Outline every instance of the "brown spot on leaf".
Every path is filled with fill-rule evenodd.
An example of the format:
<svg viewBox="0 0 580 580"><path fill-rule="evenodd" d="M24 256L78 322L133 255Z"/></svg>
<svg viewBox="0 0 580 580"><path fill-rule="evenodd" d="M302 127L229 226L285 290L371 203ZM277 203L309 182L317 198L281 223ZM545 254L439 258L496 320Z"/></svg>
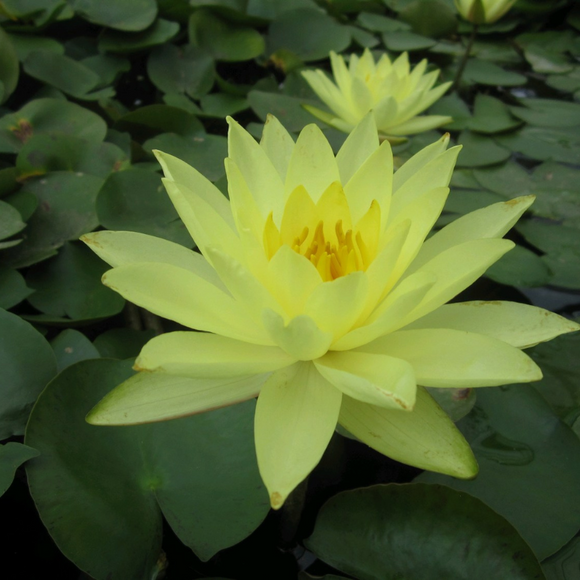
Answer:
<svg viewBox="0 0 580 580"><path fill-rule="evenodd" d="M31 124L26 119L22 119L17 122L16 126L10 127L10 130L21 143L25 143L32 137L33 133L33 128Z"/></svg>

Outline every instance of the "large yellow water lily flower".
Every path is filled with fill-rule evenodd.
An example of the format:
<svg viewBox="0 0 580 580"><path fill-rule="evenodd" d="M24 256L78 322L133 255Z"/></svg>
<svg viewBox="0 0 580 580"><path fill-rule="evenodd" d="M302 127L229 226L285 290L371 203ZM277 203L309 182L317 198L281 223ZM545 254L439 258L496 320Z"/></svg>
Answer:
<svg viewBox="0 0 580 580"><path fill-rule="evenodd" d="M423 387L478 387L539 380L542 372L521 349L577 328L576 324L539 308L507 302L478 302L444 305L515 245L502 237L531 203L532 196L490 206L460 218L424 241L446 202L450 177L460 148L447 149L448 136L420 151L393 175L391 145L379 142L372 116L368 115L347 139L336 157L317 125L304 127L296 143L276 119L269 117L260 143L230 118L229 155L225 162L230 200L196 170L173 156L157 151L168 194L202 253L141 233L105 231L84 235L84 242L113 267L102 277L105 284L147 310L202 332L184 331L166 333L151 340L136 359L137 374L106 396L87 417L91 423L109 425L157 421L209 410L256 397L255 436L258 464L274 508L279 508L288 495L318 463L338 422L359 439L387 456L418 467L469 479L478 469L468 443Z"/></svg>
<svg viewBox="0 0 580 580"><path fill-rule="evenodd" d="M487 24L495 22L508 12L511 7L515 4L516 0L455 0L455 6L462 17L466 20L474 24Z"/></svg>
<svg viewBox="0 0 580 580"><path fill-rule="evenodd" d="M360 58L355 54L350 55L348 68L342 56L333 52L329 53L335 83L321 70L302 71L303 76L322 101L328 106L332 114L309 105L303 105L306 109L319 119L341 131L349 133L369 111L373 111L377 127L382 137L391 139L434 129L452 121L452 117L437 115L417 116L429 107L443 95L452 83L445 83L433 88L439 74L439 69L425 74L428 61L423 60L411 70L407 52L402 53L394 62L384 53L376 64L370 50L366 49Z"/></svg>

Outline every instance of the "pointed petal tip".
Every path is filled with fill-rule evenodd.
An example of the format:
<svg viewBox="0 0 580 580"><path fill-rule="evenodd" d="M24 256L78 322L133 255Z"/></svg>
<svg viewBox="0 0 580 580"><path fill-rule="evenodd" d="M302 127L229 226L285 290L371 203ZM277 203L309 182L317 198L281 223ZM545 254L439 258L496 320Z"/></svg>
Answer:
<svg viewBox="0 0 580 580"><path fill-rule="evenodd" d="M283 506L285 499L279 492L273 492L270 496L270 503L273 510L278 510Z"/></svg>

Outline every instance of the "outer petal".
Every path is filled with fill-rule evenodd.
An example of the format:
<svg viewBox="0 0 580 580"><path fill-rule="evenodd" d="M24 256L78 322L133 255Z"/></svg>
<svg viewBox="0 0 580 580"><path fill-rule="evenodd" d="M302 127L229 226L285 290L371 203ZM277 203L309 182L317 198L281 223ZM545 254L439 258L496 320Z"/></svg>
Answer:
<svg viewBox="0 0 580 580"><path fill-rule="evenodd" d="M163 169L165 175L168 180L179 183L195 193L199 197L212 207L231 228L235 227L228 200L224 196L212 183L194 168L178 158L155 149L154 153Z"/></svg>
<svg viewBox="0 0 580 580"><path fill-rule="evenodd" d="M344 187L345 192L350 208L354 224L368 211L373 200L377 200L381 208L382 223L385 223L389 210L391 199L391 190L393 166L392 152L389 142L385 140L360 167Z"/></svg>
<svg viewBox="0 0 580 580"><path fill-rule="evenodd" d="M574 322L544 309L518 303L499 301L488 302L480 301L444 305L409 325L404 329L435 328L445 328L473 332L496 338L518 348L528 348L566 333L580 330L580 326Z"/></svg>
<svg viewBox="0 0 580 580"><path fill-rule="evenodd" d="M328 350L333 338L331 333L320 330L312 318L303 314L292 319L287 325L281 316L272 310L265 309L263 313L263 323L270 336L271 340L291 356L298 360L307 361L323 356Z"/></svg>
<svg viewBox="0 0 580 580"><path fill-rule="evenodd" d="M480 277L488 268L515 245L512 241L501 239L482 239L469 241L446 250L417 270L417 272L429 272L437 276L437 282L427 294L422 302L409 316L404 324L408 324L434 310L454 297Z"/></svg>
<svg viewBox="0 0 580 580"><path fill-rule="evenodd" d="M134 368L140 371L158 372L194 378L227 378L268 373L290 365L297 361L277 347L260 346L209 333L202 333L178 331L160 335L152 339L144 346L136 360Z"/></svg>
<svg viewBox="0 0 580 580"><path fill-rule="evenodd" d="M380 353L405 360L414 367L418 385L442 388L446 387L461 388L496 386L520 382L528 382L540 380L542 376L540 369L529 357L520 350L497 339L484 335L457 330L441 329L420 329L416 330L401 330L380 338L362 347L361 351L375 353Z"/></svg>
<svg viewBox="0 0 580 580"><path fill-rule="evenodd" d="M257 456L260 473L269 493L271 504L274 509L279 509L292 491L312 470L320 460L333 434L337 422L342 396L341 392L334 387L322 377L311 363L299 363L294 366L275 373L264 385L258 400L255 417L255 439Z"/></svg>
<svg viewBox="0 0 580 580"><path fill-rule="evenodd" d="M412 366L405 361L388 356L358 352L332 352L313 362L324 378L345 394L362 402L392 409L411 411L415 403L416 393L416 384L414 372Z"/></svg>
<svg viewBox="0 0 580 580"><path fill-rule="evenodd" d="M363 164L379 147L379 142L376 125L373 116L370 112L361 121L349 135L340 149L336 157L336 161L339 169L341 183L345 185Z"/></svg>
<svg viewBox="0 0 580 580"><path fill-rule="evenodd" d="M449 142L449 134L447 133L439 140L421 150L412 157L397 170L393 178L393 192L395 192L407 181L423 167L437 157L444 153Z"/></svg>
<svg viewBox="0 0 580 580"><path fill-rule="evenodd" d="M379 452L401 462L417 467L466 479L474 477L478 471L476 460L467 442L446 414L423 388L418 387L416 403L412 412L408 413L366 404L344 395L339 420L341 425L363 442Z"/></svg>
<svg viewBox="0 0 580 580"><path fill-rule="evenodd" d="M203 256L178 244L156 237L136 232L114 231L105 230L82 235L81 240L102 259L113 267L143 262L152 262L170 264L183 269L189 270L225 291L223 284L215 271Z"/></svg>
<svg viewBox="0 0 580 580"><path fill-rule="evenodd" d="M285 186L285 195L286 199L300 184L304 186L315 203L332 182L340 181L340 177L334 154L330 145L320 129L316 125L312 124L305 127L301 132L299 136L289 163Z"/></svg>
<svg viewBox="0 0 580 580"><path fill-rule="evenodd" d="M395 217L399 213L407 206L426 192L433 189L448 186L461 147L457 146L450 149L430 162L419 170L402 185L398 189L392 200L391 213L391 217Z"/></svg>
<svg viewBox="0 0 580 580"><path fill-rule="evenodd" d="M263 329L259 326L244 312L243 307L230 296L206 280L189 271L168 264L140 263L115 268L105 273L102 282L132 302L156 314L195 329L213 332L237 339L259 344L273 344Z"/></svg>
<svg viewBox="0 0 580 580"><path fill-rule="evenodd" d="M213 245L222 247L230 254L242 259L240 248L240 241L234 226L230 226L213 207L182 184L165 179L163 181L172 202L193 238L204 255L206 247Z"/></svg>
<svg viewBox="0 0 580 580"><path fill-rule="evenodd" d="M364 308L368 291L368 278L364 272L355 272L350 274L322 284L315 288L305 304L304 313L312 318L321 330L332 334L335 339L346 333L354 324Z"/></svg>
<svg viewBox="0 0 580 580"><path fill-rule="evenodd" d="M283 201L283 182L277 170L272 163L265 151L248 132L243 129L234 119L228 116L227 121L229 125L228 142L228 152L239 168L248 186L261 213L264 218L273 210L276 216L281 212Z"/></svg>
<svg viewBox="0 0 580 580"><path fill-rule="evenodd" d="M500 238L513 226L534 200L535 196L525 196L516 198L507 202L501 202L472 212L455 220L436 233L424 243L418 255L408 269L407 274L415 271L430 260L449 248L470 240L489 238Z"/></svg>
<svg viewBox="0 0 580 580"><path fill-rule="evenodd" d="M343 351L359 347L401 327L408 314L420 304L426 294L436 282L436 278L432 274L424 273L418 273L417 275L410 277L405 280L391 292L379 307L376 313L373 313L365 325L355 329L348 333L332 345L332 350Z"/></svg>
<svg viewBox="0 0 580 580"><path fill-rule="evenodd" d="M268 374L241 377L212 379L196 379L160 373L147 373L135 375L117 387L102 399L87 415L87 422L98 425L125 425L146 423L182 417L238 403L257 396L264 381L268 378Z"/></svg>
<svg viewBox="0 0 580 580"><path fill-rule="evenodd" d="M283 183L285 180L288 166L294 147L294 140L288 132L278 120L277 118L272 115L268 114L264 127L260 145L278 172Z"/></svg>

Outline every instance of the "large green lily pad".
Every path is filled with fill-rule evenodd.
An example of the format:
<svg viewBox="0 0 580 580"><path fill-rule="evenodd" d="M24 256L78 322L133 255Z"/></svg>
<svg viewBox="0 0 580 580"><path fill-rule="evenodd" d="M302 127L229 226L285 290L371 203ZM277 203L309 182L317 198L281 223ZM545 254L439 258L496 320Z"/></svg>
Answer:
<svg viewBox="0 0 580 580"><path fill-rule="evenodd" d="M39 399L27 428L26 443L40 450L41 456L27 465L31 491L44 524L63 553L80 568L97 580L142 580L149 577L161 552L162 513L177 535L205 561L219 550L241 541L259 525L268 511L268 500L257 471L252 432L254 401L191 417L149 425L125 427L99 427L86 424L84 416L107 392L131 375L130 363L103 359L81 362L63 371Z"/></svg>
<svg viewBox="0 0 580 580"><path fill-rule="evenodd" d="M374 486L340 493L325 504L319 513L313 534L306 541L306 546L320 558L334 567L360 580L391 580L408 579L435 580L465 578L476 580L507 578L511 580L544 580L541 568L533 553L509 522L476 498L441 485L412 484L400 485L391 484Z"/></svg>

